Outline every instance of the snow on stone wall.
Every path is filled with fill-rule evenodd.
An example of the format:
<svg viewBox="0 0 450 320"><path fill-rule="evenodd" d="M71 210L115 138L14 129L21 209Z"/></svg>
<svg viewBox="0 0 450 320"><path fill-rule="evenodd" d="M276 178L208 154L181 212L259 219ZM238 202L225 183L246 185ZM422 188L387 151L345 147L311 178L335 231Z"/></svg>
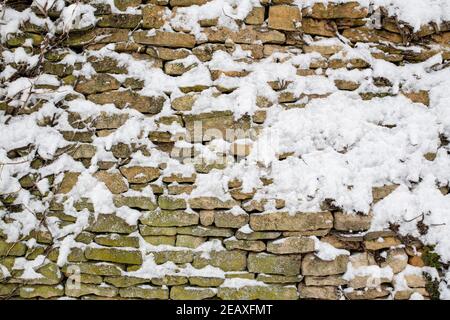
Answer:
<svg viewBox="0 0 450 320"><path fill-rule="evenodd" d="M328 0L87 0L3 1L0 20L0 298L237 299L450 299L448 263L450 256L450 147L450 2L443 0Z"/></svg>

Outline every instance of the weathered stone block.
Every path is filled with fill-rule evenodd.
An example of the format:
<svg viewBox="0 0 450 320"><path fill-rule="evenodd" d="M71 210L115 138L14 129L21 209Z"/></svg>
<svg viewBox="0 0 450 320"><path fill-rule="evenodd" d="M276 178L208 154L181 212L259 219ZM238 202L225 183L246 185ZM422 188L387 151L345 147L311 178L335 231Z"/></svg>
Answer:
<svg viewBox="0 0 450 320"><path fill-rule="evenodd" d="M129 183L133 183L140 184L147 183L156 180L160 175L160 169L152 167L147 167L133 166L131 167L120 167L120 171L125 177Z"/></svg>
<svg viewBox="0 0 450 320"><path fill-rule="evenodd" d="M165 99L163 96L144 96L137 93L131 90L122 90L120 91L112 91L89 95L88 98L91 101L98 104L114 104L117 108L122 109L126 107L132 108L142 113L147 114L155 114L159 113L162 109Z"/></svg>
<svg viewBox="0 0 450 320"><path fill-rule="evenodd" d="M201 210L199 213L200 219L200 223L204 226L209 226L213 224L214 222L214 211L212 210Z"/></svg>
<svg viewBox="0 0 450 320"><path fill-rule="evenodd" d="M25 285L27 286L24 286L20 287L19 294L20 297L25 299L42 298L46 299L63 296L64 294L64 288L62 285L54 286L39 285L29 286Z"/></svg>
<svg viewBox="0 0 450 320"><path fill-rule="evenodd" d="M359 88L360 86L361 85L357 82L348 80L344 80L336 79L334 82L337 88L341 90L353 91Z"/></svg>
<svg viewBox="0 0 450 320"><path fill-rule="evenodd" d="M85 255L87 259L92 260L108 262L113 262L127 264L135 264L140 265L143 261L141 253L139 250L127 250L115 248L104 248L88 247L85 251Z"/></svg>
<svg viewBox="0 0 450 320"><path fill-rule="evenodd" d="M356 289L362 289L367 287L371 287L375 283L378 285L384 283L390 283L391 279L384 277L374 276L370 276L358 275L348 281L347 286Z"/></svg>
<svg viewBox="0 0 450 320"><path fill-rule="evenodd" d="M123 236L116 234L111 234L109 235L103 235L95 237L94 241L98 244L103 246L118 247L128 247L139 248L139 238L132 236Z"/></svg>
<svg viewBox="0 0 450 320"><path fill-rule="evenodd" d="M80 274L80 281L81 283L94 284L99 284L103 283L103 278L102 276L86 274Z"/></svg>
<svg viewBox="0 0 450 320"><path fill-rule="evenodd" d="M170 291L170 298L174 300L201 300L214 297L217 293L217 289L207 288L203 288L183 286L173 286Z"/></svg>
<svg viewBox="0 0 450 320"><path fill-rule="evenodd" d="M118 266L113 264L107 263L95 263L89 262L91 263L82 263L65 265L61 270L68 276L72 275L73 273L78 271L82 274L98 275L105 276L120 276L122 273L122 269Z"/></svg>
<svg viewBox="0 0 450 320"><path fill-rule="evenodd" d="M157 264L162 264L166 262L170 261L177 264L190 263L193 261L194 255L192 251L188 250L178 250L174 251L159 251L153 252L154 259Z"/></svg>
<svg viewBox="0 0 450 320"><path fill-rule="evenodd" d="M331 19L344 18L357 19L366 17L368 14L368 9L362 6L358 2L354 1L353 2L339 3L326 3L328 4L320 3L314 3L312 7L303 9L303 13L304 15L313 17L319 19Z"/></svg>
<svg viewBox="0 0 450 320"><path fill-rule="evenodd" d="M394 274L398 273L404 270L406 267L408 263L408 256L405 251L404 249L400 248L396 249L393 249L388 251L386 258L386 260L380 264L381 267L385 267L387 266L391 267Z"/></svg>
<svg viewBox="0 0 450 320"><path fill-rule="evenodd" d="M98 74L93 76L89 79L82 77L75 87L74 90L83 94L91 94L104 92L118 89L120 87L120 83L116 79L110 75L106 74Z"/></svg>
<svg viewBox="0 0 450 320"><path fill-rule="evenodd" d="M378 239L370 240L366 240L364 241L364 245L367 250L374 250L372 251L384 249L397 246L401 244L400 240L398 238L394 237L379 237Z"/></svg>
<svg viewBox="0 0 450 320"><path fill-rule="evenodd" d="M104 285L106 286L101 286L90 284L84 284L82 283L76 286L74 286L67 282L65 288L65 295L71 297L76 297L76 298L87 295L94 295L102 297L115 297L118 293L118 289L112 286Z"/></svg>
<svg viewBox="0 0 450 320"><path fill-rule="evenodd" d="M153 227L145 225L139 225L139 230L141 235L144 236L172 236L176 235L176 228L174 227Z"/></svg>
<svg viewBox="0 0 450 320"><path fill-rule="evenodd" d="M165 21L164 17L165 13L165 7L156 5L148 5L142 8L143 20L142 27L145 28L150 28L148 29L156 28L156 29L160 28L164 25Z"/></svg>
<svg viewBox="0 0 450 320"><path fill-rule="evenodd" d="M287 31L295 31L300 30L301 22L301 11L298 6L279 5L275 6L270 6L269 10L269 14L268 23L269 28Z"/></svg>
<svg viewBox="0 0 450 320"><path fill-rule="evenodd" d="M331 275L329 276L306 276L305 279L305 285L308 286L317 286L321 287L328 286L334 286L334 287L346 285L347 284L346 280L342 279L342 275Z"/></svg>
<svg viewBox="0 0 450 320"><path fill-rule="evenodd" d="M190 111L192 108L196 100L196 96L192 94L187 94L189 95L184 95L180 97L178 97L172 100L171 105L172 109L176 110L177 111Z"/></svg>
<svg viewBox="0 0 450 320"><path fill-rule="evenodd" d="M188 140L196 142L205 141L209 141L215 138L221 138L230 141L235 140L239 134L243 135L245 131L250 128L250 117L244 117L236 121L234 119L233 113L230 111L214 111L216 112L211 112L189 115L182 115L185 122L185 126L188 131Z"/></svg>
<svg viewBox="0 0 450 320"><path fill-rule="evenodd" d="M236 213L229 211L218 211L214 213L214 222L217 227L232 228L239 228L247 224L249 220L249 216L248 214L244 212L236 214Z"/></svg>
<svg viewBox="0 0 450 320"><path fill-rule="evenodd" d="M339 300L340 296L339 292L337 287L329 286L311 286L299 285L299 289L300 298L303 299L309 299L332 300Z"/></svg>
<svg viewBox="0 0 450 320"><path fill-rule="evenodd" d="M390 292L387 288L382 286L383 287L377 288L373 288L357 290L349 291L344 291L345 297L350 300L367 300L380 298L388 296Z"/></svg>
<svg viewBox="0 0 450 320"><path fill-rule="evenodd" d="M258 240L254 241L250 240L238 240L234 238L230 238L225 240L224 239L224 244L227 250L240 250L249 251L260 252L265 250L266 246L264 242Z"/></svg>
<svg viewBox="0 0 450 320"><path fill-rule="evenodd" d="M158 199L158 206L162 209L167 210L171 210L186 209L187 205L185 200L183 198L179 198L166 196L159 196Z"/></svg>
<svg viewBox="0 0 450 320"><path fill-rule="evenodd" d="M196 252L194 255L193 266L196 268L202 268L211 265L219 268L225 271L242 271L246 269L247 263L247 259L246 252L242 251L224 251L212 251L207 254L203 254L200 252Z"/></svg>
<svg viewBox="0 0 450 320"><path fill-rule="evenodd" d="M267 240L279 238L278 237L283 233L279 232L270 232L252 231L251 229L241 230L244 228L242 228L237 231L236 232L236 237L237 239L248 240L262 240L269 239ZM251 232L246 232L249 231Z"/></svg>
<svg viewBox="0 0 450 320"><path fill-rule="evenodd" d="M121 42L125 42L128 40L129 36L128 37L129 30L125 29L113 28L94 28L94 29L75 32L70 32L68 38L62 42L63 44L71 47L80 47L91 44L97 37L96 44L104 44Z"/></svg>
<svg viewBox="0 0 450 320"><path fill-rule="evenodd" d="M365 215L348 213L338 212L334 212L334 229L341 231L364 231L370 229L371 222L373 215L371 214Z"/></svg>
<svg viewBox="0 0 450 320"><path fill-rule="evenodd" d="M25 280L21 278L25 270L17 270L13 272L13 278L9 281L12 283L25 283L28 285L57 285L62 279L62 275L58 267L54 262L50 262L38 267L34 270L42 276L38 278L29 279Z"/></svg>
<svg viewBox="0 0 450 320"><path fill-rule="evenodd" d="M294 283L298 283L304 278L300 275L287 275L289 276L283 275L262 274L258 274L256 280L261 281L265 283L276 284L285 284Z"/></svg>
<svg viewBox="0 0 450 320"><path fill-rule="evenodd" d="M224 282L225 278L213 277L193 276L189 278L189 283L192 285L202 287L217 287L221 285Z"/></svg>
<svg viewBox="0 0 450 320"><path fill-rule="evenodd" d="M294 300L298 299L297 289L293 286L269 285L263 286L249 285L251 286L233 287L219 287L217 295L220 299L227 300Z"/></svg>
<svg viewBox="0 0 450 320"><path fill-rule="evenodd" d="M408 287L413 288L421 288L425 287L427 282L425 276L422 274L417 274L411 273L413 274L406 274L404 275L404 279L406 280Z"/></svg>
<svg viewBox="0 0 450 320"><path fill-rule="evenodd" d="M314 240L308 237L288 237L286 238L282 238L278 240L268 242L267 247L267 251L272 253L279 254L305 253L314 251L315 247Z"/></svg>
<svg viewBox="0 0 450 320"><path fill-rule="evenodd" d="M370 29L364 26L362 27L353 28L345 29L342 34L342 35L348 39L352 42L372 42L377 43L381 42L386 41L398 44L402 43L403 40L400 34L392 33L387 31Z"/></svg>
<svg viewBox="0 0 450 320"><path fill-rule="evenodd" d="M119 290L119 294L122 298L143 299L162 299L167 300L169 297L169 290L166 286L165 288L149 286L150 285L142 285L138 286L123 288Z"/></svg>
<svg viewBox="0 0 450 320"><path fill-rule="evenodd" d="M193 227L187 227L177 228L177 233L179 234L190 235L201 237L225 237L225 238L233 236L234 233L232 229L221 228L209 227L195 226L191 226Z"/></svg>
<svg viewBox="0 0 450 320"><path fill-rule="evenodd" d="M95 156L96 152L96 148L94 145L86 144L79 144L70 150L68 152L69 155L76 160L83 159L89 159Z"/></svg>
<svg viewBox="0 0 450 320"><path fill-rule="evenodd" d="M14 284L2 284L0 287L0 297L7 296L14 294L14 292L16 292L18 285Z"/></svg>
<svg viewBox="0 0 450 320"><path fill-rule="evenodd" d="M160 236L146 236L145 235L144 240L148 243L155 246L162 245L167 245L174 246L175 244L175 236L162 236L158 235Z"/></svg>
<svg viewBox="0 0 450 320"><path fill-rule="evenodd" d="M333 225L333 215L327 211L326 212L308 213L298 213L291 215L286 212L278 212L263 214L254 214L250 215L250 226L253 230L258 231L270 230L273 231L303 231L323 229L330 229Z"/></svg>
<svg viewBox="0 0 450 320"><path fill-rule="evenodd" d="M142 0L114 0L114 4L118 9L122 11L126 11L128 7L129 8L136 7L140 5L142 2Z"/></svg>
<svg viewBox="0 0 450 320"><path fill-rule="evenodd" d="M100 181L104 183L109 190L114 194L119 194L127 191L128 190L128 186L122 176L119 172L98 171L94 176Z"/></svg>
<svg viewBox="0 0 450 320"><path fill-rule="evenodd" d="M372 197L374 202L376 202L386 197L396 189L399 185L395 184L391 185L387 185L379 187L373 187L372 190Z"/></svg>
<svg viewBox="0 0 450 320"><path fill-rule="evenodd" d="M186 226L198 224L199 218L197 213L191 213L180 210L168 211L170 210L161 210L159 211L152 211L145 213L141 219L140 218L141 223L151 226L158 227Z"/></svg>
<svg viewBox="0 0 450 320"><path fill-rule="evenodd" d="M77 182L80 174L79 172L65 172L64 175L63 179L59 185L57 193L62 193L64 194L70 192Z"/></svg>
<svg viewBox="0 0 450 320"><path fill-rule="evenodd" d="M20 242L14 242L10 243L0 239L0 257L3 256L24 256L27 250L27 246L24 243Z"/></svg>
<svg viewBox="0 0 450 320"><path fill-rule="evenodd" d="M93 123L93 127L94 127L99 130L110 129L116 129L122 126L128 119L128 114L118 114L120 113L111 114L104 112L100 112L100 114L94 119Z"/></svg>
<svg viewBox="0 0 450 320"><path fill-rule="evenodd" d="M200 6L207 3L210 0L170 0L170 5L174 7L177 6L191 6L196 5Z"/></svg>
<svg viewBox="0 0 450 320"><path fill-rule="evenodd" d="M314 255L315 254L310 253L305 256L302 263L302 275L324 276L337 274L344 273L347 269L347 264L350 258L346 255L340 255L336 257L336 259L329 261L322 260Z"/></svg>
<svg viewBox="0 0 450 320"><path fill-rule="evenodd" d="M157 207L156 203L152 201L153 200L149 197L139 196L129 196L115 195L113 199L115 207L120 207L125 206L131 208L147 210L155 210Z"/></svg>
<svg viewBox="0 0 450 320"><path fill-rule="evenodd" d="M206 241L206 237L198 237L187 235L183 235L179 234L176 238L176 246L181 247L185 247L195 249Z"/></svg>
<svg viewBox="0 0 450 320"><path fill-rule="evenodd" d="M281 256L263 253L250 253L248 257L248 269L250 272L261 273L273 274L290 275L295 275L300 274L301 262L301 255L285 255Z"/></svg>
<svg viewBox="0 0 450 320"><path fill-rule="evenodd" d="M104 280L107 283L112 285L117 288L123 288L148 283L150 283L150 279L141 278L128 276L116 276L112 277L105 277Z"/></svg>
<svg viewBox="0 0 450 320"><path fill-rule="evenodd" d="M191 175L189 175L185 176L181 174L171 174L173 175L163 177L163 182L168 183L175 183L173 182L180 183L194 183L196 180L196 174L194 173Z"/></svg>
<svg viewBox="0 0 450 320"><path fill-rule="evenodd" d="M332 20L320 20L309 18L304 18L302 21L302 26L303 32L307 34L323 36L327 37L331 37L335 36L337 32L337 28L336 23Z"/></svg>
<svg viewBox="0 0 450 320"><path fill-rule="evenodd" d="M128 234L136 230L136 226L129 225L126 221L119 217L114 214L98 214L96 221L94 215L89 216L90 221L89 225L85 230L98 233L107 232L124 234Z"/></svg>
<svg viewBox="0 0 450 320"><path fill-rule="evenodd" d="M174 76L179 76L191 70L197 66L198 64L195 62L191 64L187 64L183 62L175 61L169 61L171 62L167 62L164 66L164 72L169 75Z"/></svg>
<svg viewBox="0 0 450 320"><path fill-rule="evenodd" d="M189 204L192 209L203 209L207 210L220 209L230 209L238 204L235 200L231 199L225 201L218 198L212 197L195 197L197 198L192 198L188 200Z"/></svg>
<svg viewBox="0 0 450 320"><path fill-rule="evenodd" d="M152 278L152 284L160 286L173 286L186 284L189 282L188 281L187 277L183 276L175 275L166 275L166 276L159 278Z"/></svg>
<svg viewBox="0 0 450 320"><path fill-rule="evenodd" d="M97 22L97 26L100 27L125 28L123 29L133 29L137 27L141 21L142 17L141 15L129 14L111 14L102 16L100 20Z"/></svg>
<svg viewBox="0 0 450 320"><path fill-rule="evenodd" d="M265 19L265 8L263 7L253 7L252 9L247 16L244 21L246 24L255 25L259 25L263 23Z"/></svg>
<svg viewBox="0 0 450 320"><path fill-rule="evenodd" d="M182 48L194 48L196 41L194 36L190 34L178 33L170 32L156 31L154 34L143 31L138 31L133 34L134 40L138 43L148 45L152 45L168 47Z"/></svg>

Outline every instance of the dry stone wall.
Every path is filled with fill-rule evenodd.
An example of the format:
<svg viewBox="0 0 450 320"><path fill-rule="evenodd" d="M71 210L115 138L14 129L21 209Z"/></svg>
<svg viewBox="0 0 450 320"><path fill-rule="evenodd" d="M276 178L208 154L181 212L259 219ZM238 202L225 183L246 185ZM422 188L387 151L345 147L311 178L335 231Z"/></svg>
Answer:
<svg viewBox="0 0 450 320"><path fill-rule="evenodd" d="M390 66L407 70L413 65L437 74L448 66L450 55L450 21L432 22L417 27L399 19L385 8L348 1L302 4L289 0L234 1L168 0L61 1L5 1L2 30L0 111L2 122L1 158L3 187L0 197L0 296L4 298L41 299L57 298L106 299L380 299L439 298L437 277L446 269L431 246L424 244L420 238L430 228L419 218L415 221L424 233L405 236L394 223L374 230L372 207L396 191L398 183L369 184L362 208L350 208L347 200L329 198L326 191L315 195L291 184L281 189L282 172L254 158L256 142L279 113L304 110L315 101L339 102L339 94L350 94L355 103L371 108L371 103L400 101L423 111L430 105L429 87L418 78L390 78L374 71ZM308 162L308 149L296 149L295 144L277 150L277 163ZM352 147L325 141L310 141L343 155ZM396 127L388 120L371 124L388 131ZM313 201L315 210L301 210L297 203ZM427 162L436 159L436 150L422 153ZM295 132L287 129L283 138L296 142ZM443 195L449 189L440 185ZM294 177L298 184L304 178Z"/></svg>

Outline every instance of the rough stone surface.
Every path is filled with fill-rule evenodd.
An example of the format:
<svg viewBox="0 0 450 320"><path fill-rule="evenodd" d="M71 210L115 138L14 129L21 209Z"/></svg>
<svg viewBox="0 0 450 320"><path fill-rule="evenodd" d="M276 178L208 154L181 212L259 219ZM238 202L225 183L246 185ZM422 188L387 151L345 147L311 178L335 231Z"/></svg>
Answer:
<svg viewBox="0 0 450 320"><path fill-rule="evenodd" d="M81 284L78 286L72 286L66 283L65 291L65 295L71 297L79 297L89 295L93 295L97 296L110 298L116 296L119 290L114 287L110 286L98 286L90 284Z"/></svg>
<svg viewBox="0 0 450 320"><path fill-rule="evenodd" d="M214 251L210 252L208 256L204 257L201 253L195 253L193 262L193 266L197 268L202 268L208 265L213 265L211 266L217 267L225 271L241 271L246 269L247 263L247 259L246 252L237 250L231 251L227 251Z"/></svg>
<svg viewBox="0 0 450 320"><path fill-rule="evenodd" d="M316 3L309 9L305 9L305 15L320 19L328 19L345 18L354 19L363 18L367 16L368 12L367 8L361 7L357 1L338 4L332 3L326 4L320 3Z"/></svg>
<svg viewBox="0 0 450 320"><path fill-rule="evenodd" d="M119 289L119 295L124 298L141 299L169 299L169 288L154 287L147 285L143 285L141 286L130 287Z"/></svg>
<svg viewBox="0 0 450 320"><path fill-rule="evenodd" d="M99 214L96 219L93 215L90 218L90 224L86 230L89 231L98 233L107 232L119 233L124 234L128 234L136 230L136 227L130 225L124 220L117 216L113 214Z"/></svg>
<svg viewBox="0 0 450 320"><path fill-rule="evenodd" d="M247 240L227 239L223 241L227 250L232 250L236 249L240 250L249 251L260 252L265 250L266 246L264 242L256 240L257 241Z"/></svg>
<svg viewBox="0 0 450 320"><path fill-rule="evenodd" d="M105 74L99 74L89 79L84 78L79 81L75 87L76 91L83 94L91 94L104 92L117 89L120 87L120 83L113 77L109 75Z"/></svg>
<svg viewBox="0 0 450 320"><path fill-rule="evenodd" d="M162 210L158 211L152 211L148 212L140 219L141 223L145 224L149 226L158 227L186 226L192 225L196 225L199 220L198 214L193 213L189 213L185 211L179 210L175 210L171 211L167 210Z"/></svg>
<svg viewBox="0 0 450 320"><path fill-rule="evenodd" d="M86 258L90 260L113 262L127 264L135 264L139 265L143 262L141 253L137 250L128 250L112 248L97 248L93 247L91 248L87 248L85 251Z"/></svg>
<svg viewBox="0 0 450 320"><path fill-rule="evenodd" d="M394 237L380 237L380 238L372 240L368 240L364 241L365 248L368 250L378 250L397 246L401 244L400 240Z"/></svg>
<svg viewBox="0 0 450 320"><path fill-rule="evenodd" d="M143 96L136 93L130 90L126 90L124 91L112 91L89 95L88 99L91 101L101 105L106 104L114 104L118 108L122 109L126 107L132 108L136 110L145 114L156 114L160 112L163 106L164 101L164 97L158 96Z"/></svg>
<svg viewBox="0 0 450 320"><path fill-rule="evenodd" d="M351 214L339 212L334 212L334 229L341 231L364 231L369 229L372 219L372 215L363 215Z"/></svg>
<svg viewBox="0 0 450 320"><path fill-rule="evenodd" d="M174 300L201 300L214 297L217 292L215 289L207 288L203 288L183 286L173 286L170 291L170 298Z"/></svg>
<svg viewBox="0 0 450 320"><path fill-rule="evenodd" d="M161 6L151 5L146 5L142 10L143 17L142 26L145 28L159 28L163 26L165 21L164 20L164 11L165 7Z"/></svg>
<svg viewBox="0 0 450 320"><path fill-rule="evenodd" d="M207 210L220 209L230 209L239 203L233 200L232 199L223 201L218 198L212 197L196 197L198 198L193 198L189 199L189 204L191 208L196 209L203 209Z"/></svg>
<svg viewBox="0 0 450 320"><path fill-rule="evenodd" d="M305 299L309 299L332 300L338 300L340 296L338 290L338 288L333 286L322 286L318 287L314 286L310 286L300 285L298 289L299 291L300 298Z"/></svg>
<svg viewBox="0 0 450 320"><path fill-rule="evenodd" d="M267 245L267 251L272 253L279 254L305 253L314 251L315 249L314 240L310 238L304 237L286 237L281 240L269 241Z"/></svg>
<svg viewBox="0 0 450 320"><path fill-rule="evenodd" d="M235 214L231 212L221 211L219 211L214 214L214 222L217 227L232 228L239 228L247 224L249 220L249 215L245 212L241 214Z"/></svg>
<svg viewBox="0 0 450 320"><path fill-rule="evenodd" d="M136 285L138 285L147 283L151 283L149 279L134 277L123 276L120 276L116 277L105 277L104 280L106 283L114 286L120 288L124 288Z"/></svg>
<svg viewBox="0 0 450 320"><path fill-rule="evenodd" d="M302 274L304 275L321 276L325 276L344 273L347 269L347 264L349 259L348 256L344 255L337 256L336 260L326 261L322 260L310 253L306 255L303 259L302 264Z"/></svg>
<svg viewBox="0 0 450 320"><path fill-rule="evenodd" d="M224 300L295 300L299 297L296 288L293 286L289 286L271 285L269 286L246 286L238 288L228 287L219 287L217 295L218 297Z"/></svg>
<svg viewBox="0 0 450 320"><path fill-rule="evenodd" d="M99 181L103 182L110 191L114 194L119 194L128 190L128 188L127 184L120 173L116 172L112 172L100 171L95 174L95 176Z"/></svg>
<svg viewBox="0 0 450 320"><path fill-rule="evenodd" d="M158 178L160 174L160 173L159 169L152 167L122 167L120 171L128 181L130 183L147 183L152 181Z"/></svg>
<svg viewBox="0 0 450 320"><path fill-rule="evenodd" d="M277 6L271 6L269 10L269 17L268 22L269 28L287 31L295 31L300 29L301 19L301 12L300 8L296 6L279 5Z"/></svg>
<svg viewBox="0 0 450 320"><path fill-rule="evenodd" d="M272 230L287 231L304 231L331 228L333 224L333 215L329 212L307 213L297 213L293 215L283 212L275 212L277 213L257 214L250 215L250 225L253 230L258 231Z"/></svg>
<svg viewBox="0 0 450 320"><path fill-rule="evenodd" d="M301 263L301 255L285 255L281 256L263 253L250 253L248 257L248 269L250 272L261 273L273 274L292 275L296 275L300 273Z"/></svg>
<svg viewBox="0 0 450 320"><path fill-rule="evenodd" d="M178 48L179 47L189 48L193 48L196 42L194 36L189 34L177 33L157 31L154 35L148 35L146 32L140 31L134 33L133 37L136 42L141 44L148 45L154 45L158 46Z"/></svg>

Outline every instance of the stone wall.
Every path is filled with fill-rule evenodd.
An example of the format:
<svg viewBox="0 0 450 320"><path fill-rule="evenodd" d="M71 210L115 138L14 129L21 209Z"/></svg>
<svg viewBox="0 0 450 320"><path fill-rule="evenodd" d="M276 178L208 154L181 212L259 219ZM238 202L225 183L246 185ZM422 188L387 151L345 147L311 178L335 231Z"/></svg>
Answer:
<svg viewBox="0 0 450 320"><path fill-rule="evenodd" d="M380 60L399 66L418 65L438 54L442 59L430 67L437 71L447 66L450 55L450 23L429 23L416 30L382 8L362 7L356 2L315 4L310 7L296 6L291 0L253 1L245 16L230 5L219 12L195 16L188 9L208 5L209 0L116 0L112 1L59 1L49 9L30 2L6 1L6 7L17 10L18 29L2 35L2 74L0 110L3 125L11 130L9 149L2 146L2 166L12 190L0 193L0 296L4 298L171 299L408 299L414 297L436 298L436 285L431 276L442 269L438 256L420 241L420 235L404 236L394 224L382 230L371 230L372 207L396 189L396 183L372 187L369 211L349 213L333 199L323 199L317 212L293 212L284 199L264 193L275 182L270 170L257 161L259 188L248 189L243 180L231 173L219 196L210 181L251 154L253 144L272 112L302 108L315 99L323 99L335 92L352 92L360 103L402 95L425 108L431 103L427 89L415 90L375 75L354 78L344 76L371 69ZM300 82L315 78L325 79L331 89L292 88L293 77ZM58 26L71 4L84 10L66 29L67 20ZM269 79L289 61L291 79ZM286 150L277 155L280 162L302 155ZM247 84L259 81L267 86L267 96ZM216 137L236 129L251 135ZM362 47L370 54L357 56L351 49ZM208 161L208 150L221 157ZM432 162L437 153L428 153L423 156ZM258 65L266 68L258 75Z"/></svg>

